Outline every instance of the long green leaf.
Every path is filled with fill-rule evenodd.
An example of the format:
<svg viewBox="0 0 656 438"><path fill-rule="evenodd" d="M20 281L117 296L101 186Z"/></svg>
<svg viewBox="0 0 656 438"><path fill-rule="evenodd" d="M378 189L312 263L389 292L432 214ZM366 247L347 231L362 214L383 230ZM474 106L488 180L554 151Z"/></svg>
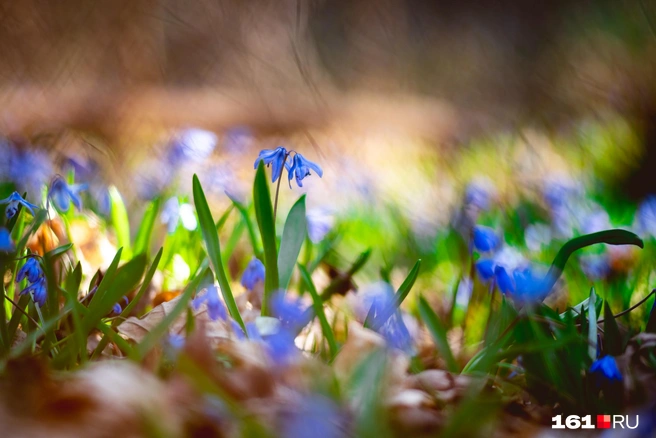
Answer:
<svg viewBox="0 0 656 438"><path fill-rule="evenodd" d="M135 254L146 253L149 251L154 227L160 207L161 201L160 197L156 197L147 206L135 238L134 252Z"/></svg>
<svg viewBox="0 0 656 438"><path fill-rule="evenodd" d="M122 197L115 186L110 186L108 191L109 193L111 205L111 218L118 242L118 246L123 248L122 258L126 259L130 258L131 254L130 229L127 210Z"/></svg>
<svg viewBox="0 0 656 438"><path fill-rule="evenodd" d="M256 173L253 190L253 194L256 216L262 240L264 251L264 263L266 268L264 290L264 296L262 304L262 315L269 315L269 302L271 294L275 292L279 287L279 282L276 239L275 225L269 188L266 175L263 161L260 161Z"/></svg>
<svg viewBox="0 0 656 438"><path fill-rule="evenodd" d="M194 202L199 219L199 223L206 246L208 257L215 274L218 280L223 297L231 317L240 325L245 333L245 326L232 293L228 279L222 262L220 244L217 231L217 227L214 221L203 190L197 175L193 175L193 194Z"/></svg>
<svg viewBox="0 0 656 438"><path fill-rule="evenodd" d="M588 353L590 357L594 362L597 356L597 323L596 302L597 298L596 293L594 287L592 287L590 293L589 299L588 314L588 320L589 324L588 329Z"/></svg>
<svg viewBox="0 0 656 438"><path fill-rule="evenodd" d="M447 368L450 371L456 373L460 371L447 339L447 332L446 327L442 324L437 316L430 307L427 301L421 296L419 298L419 311L421 318L426 325L434 341L438 350L446 362Z"/></svg>
<svg viewBox="0 0 656 438"><path fill-rule="evenodd" d="M312 298L314 311L320 323L322 330L322 332L328 343L331 361L337 355L337 345L333 331L326 317L323 306L323 302L320 297L317 291L310 275L305 267L299 264L299 270L304 281Z"/></svg>
<svg viewBox="0 0 656 438"><path fill-rule="evenodd" d="M298 259L299 254L307 233L307 226L305 200L305 195L302 195L293 206L291 209L284 226L278 259L279 283L281 289L286 290L291 279L294 267Z"/></svg>

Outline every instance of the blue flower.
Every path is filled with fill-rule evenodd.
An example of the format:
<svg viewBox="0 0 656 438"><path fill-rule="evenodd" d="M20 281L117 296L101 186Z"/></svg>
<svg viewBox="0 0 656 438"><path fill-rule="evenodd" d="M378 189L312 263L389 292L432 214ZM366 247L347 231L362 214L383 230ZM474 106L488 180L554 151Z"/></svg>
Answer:
<svg viewBox="0 0 656 438"><path fill-rule="evenodd" d="M303 305L300 299L293 299L289 298L282 292L278 292L271 297L270 302L272 315L280 320L282 327L293 333L297 333L310 322L313 317L312 311L308 312L308 307Z"/></svg>
<svg viewBox="0 0 656 438"><path fill-rule="evenodd" d="M80 197L80 192L87 189L87 184L82 184L68 185L63 178L56 176L52 183L49 192L49 197L57 208L60 211L64 213L68 211L71 203L79 210L82 208L82 203Z"/></svg>
<svg viewBox="0 0 656 438"><path fill-rule="evenodd" d="M500 242L498 236L496 235L494 230L488 227L480 226L475 226L473 232L473 240L474 246L478 251L485 252L492 251L498 247Z"/></svg>
<svg viewBox="0 0 656 438"><path fill-rule="evenodd" d="M43 276L43 272L40 265L38 261L35 257L29 257L21 268L18 272L16 277L16 281L19 282L27 278L30 283L38 282L36 281Z"/></svg>
<svg viewBox="0 0 656 438"><path fill-rule="evenodd" d="M609 381L622 381L622 376L616 362L615 358L608 355L604 357L595 361L592 365L590 369L591 372L600 375L604 378Z"/></svg>
<svg viewBox="0 0 656 438"><path fill-rule="evenodd" d="M193 299L192 304L193 308L196 310L204 303L206 304L209 316L211 320L215 321L219 319L227 320L227 311L219 296L218 287L211 285L206 289L204 293L200 294Z"/></svg>
<svg viewBox="0 0 656 438"><path fill-rule="evenodd" d="M495 273L495 261L491 259L483 259L476 262L475 266L477 271L479 275L483 281L487 281L494 277Z"/></svg>
<svg viewBox="0 0 656 438"><path fill-rule="evenodd" d="M6 218L10 219L15 216L18 210L19 204L25 208L30 211L33 216L35 215L34 210L39 208L39 207L26 201L18 192L13 192L10 196L0 201L0 205L4 204L8 204L5 211Z"/></svg>
<svg viewBox="0 0 656 438"><path fill-rule="evenodd" d="M495 266L495 272L497 284L500 290L505 294L511 294L515 292L515 285L512 279L509 275L504 267L500 266Z"/></svg>
<svg viewBox="0 0 656 438"><path fill-rule="evenodd" d="M20 292L20 296L21 295L29 294L32 298L35 303L39 304L40 307L44 307L47 297L46 279L42 276L35 282L30 285Z"/></svg>
<svg viewBox="0 0 656 438"><path fill-rule="evenodd" d="M254 289L259 282L264 282L265 278L265 267L263 263L257 258L253 258L249 263L243 273L241 279L241 283L243 287L250 291Z"/></svg>
<svg viewBox="0 0 656 438"><path fill-rule="evenodd" d="M172 234L176 229L179 222L182 222L184 228L190 231L197 229L197 220L192 206L187 203L181 205L176 197L171 197L165 204L160 217L162 223L167 225L167 230L169 234Z"/></svg>
<svg viewBox="0 0 656 438"><path fill-rule="evenodd" d="M373 329L385 338L388 347L392 348L399 349L409 354L413 354L413 340L403 320L401 312L395 305L393 289L389 284L381 281L372 284L363 288L360 292L362 300L370 320L371 328Z"/></svg>
<svg viewBox="0 0 656 438"><path fill-rule="evenodd" d="M641 232L646 233L652 236L656 236L656 195L650 195L640 205L636 213L637 224Z"/></svg>
<svg viewBox="0 0 656 438"><path fill-rule="evenodd" d="M112 313L119 315L121 314L123 310L123 306L128 306L129 301L127 297L123 296L121 300L124 303L122 307L121 303L115 303L113 307L112 308Z"/></svg>
<svg viewBox="0 0 656 438"><path fill-rule="evenodd" d="M40 149L34 150L19 150L11 157L10 172L10 178L16 183L18 187L32 193L40 193L43 186L52 174L52 160L48 153Z"/></svg>
<svg viewBox="0 0 656 438"><path fill-rule="evenodd" d="M313 243L318 243L332 230L334 223L334 217L328 213L325 209L315 209L306 214L308 236Z"/></svg>
<svg viewBox="0 0 656 438"><path fill-rule="evenodd" d="M166 340L166 345L170 348L172 353L177 353L184 348L185 342L186 341L185 337L179 334L169 334Z"/></svg>
<svg viewBox="0 0 656 438"><path fill-rule="evenodd" d="M288 170L288 178L290 182L293 176L294 178L295 176L298 187L302 187L302 180L307 176L311 175L311 170L315 171L318 176L322 177L323 173L322 169L316 164L306 159L300 154L296 153L293 159L292 165ZM290 185L291 188L291 182Z"/></svg>
<svg viewBox="0 0 656 438"><path fill-rule="evenodd" d="M9 231L4 227L0 229L0 252L9 252L14 250L14 244L11 238Z"/></svg>
<svg viewBox="0 0 656 438"><path fill-rule="evenodd" d="M181 161L191 160L196 162L200 162L208 158L213 151L218 141L218 137L215 133L201 129L195 128L192 128L181 131L174 139L168 154L168 161L172 164L180 164Z"/></svg>
<svg viewBox="0 0 656 438"><path fill-rule="evenodd" d="M287 150L283 147L279 147L274 150L262 150L259 154L258 158L255 160L254 167L256 170L260 161L263 161L267 166L272 165L272 182L274 182L280 177L283 166L287 166L287 160L288 154Z"/></svg>
<svg viewBox="0 0 656 438"><path fill-rule="evenodd" d="M267 335L262 338L267 348L270 359L277 365L287 365L299 351L294 342L296 336L290 331L281 327L277 332Z"/></svg>
<svg viewBox="0 0 656 438"><path fill-rule="evenodd" d="M489 209L491 200L490 188L481 181L472 181L467 185L465 193L465 199L464 201L465 205L470 205L484 211Z"/></svg>
<svg viewBox="0 0 656 438"><path fill-rule="evenodd" d="M515 301L522 303L532 303L541 302L549 294L547 277L537 276L530 267L527 267L522 269L515 269L513 272L513 278L515 285L515 291L512 297Z"/></svg>
<svg viewBox="0 0 656 438"><path fill-rule="evenodd" d="M282 427L281 436L285 438L305 438L309 437L326 438L338 438L346 436L344 429L345 425L343 416L340 411L339 407L329 398L319 395L312 395L310 396L305 396L294 409L290 411L290 415L284 419Z"/></svg>

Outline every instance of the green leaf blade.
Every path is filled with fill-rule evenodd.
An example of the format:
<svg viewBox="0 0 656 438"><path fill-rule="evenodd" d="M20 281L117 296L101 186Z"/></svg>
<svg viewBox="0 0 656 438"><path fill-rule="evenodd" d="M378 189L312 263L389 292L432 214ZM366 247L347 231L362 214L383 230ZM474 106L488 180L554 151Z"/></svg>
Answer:
<svg viewBox="0 0 656 438"><path fill-rule="evenodd" d="M286 290L291 279L300 252L307 233L307 222L306 217L305 194L297 200L291 209L284 226L278 259L279 284L281 289Z"/></svg>

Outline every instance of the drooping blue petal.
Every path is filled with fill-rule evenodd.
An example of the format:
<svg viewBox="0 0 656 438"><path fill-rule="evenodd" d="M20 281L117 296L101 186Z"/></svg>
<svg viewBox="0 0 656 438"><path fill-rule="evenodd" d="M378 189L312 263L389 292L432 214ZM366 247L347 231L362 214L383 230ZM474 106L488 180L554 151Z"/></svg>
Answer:
<svg viewBox="0 0 656 438"><path fill-rule="evenodd" d="M483 259L476 262L475 266L477 271L479 275L483 281L487 281L494 277L496 264L495 264L494 260L490 259Z"/></svg>
<svg viewBox="0 0 656 438"><path fill-rule="evenodd" d="M287 365L299 351L294 342L295 337L293 333L285 328L282 328L275 333L263 337L270 358L276 365Z"/></svg>
<svg viewBox="0 0 656 438"><path fill-rule="evenodd" d="M403 351L411 356L415 354L412 338L403 320L401 312L397 309L382 326L378 331L386 340L388 347Z"/></svg>
<svg viewBox="0 0 656 438"><path fill-rule="evenodd" d="M515 291L512 298L516 301L523 303L534 303L541 302L546 296L548 292L545 280L544 278L536 275L531 268L513 270L513 276L515 287Z"/></svg>
<svg viewBox="0 0 656 438"><path fill-rule="evenodd" d="M616 359L612 356L608 355L604 357L595 361L592 365L590 369L591 372L600 376L604 379L611 382L614 381L622 381L622 375L617 365Z"/></svg>
<svg viewBox="0 0 656 438"><path fill-rule="evenodd" d="M242 275L241 280L241 285L251 292L256 286L260 282L264 282L265 276L265 267L263 263L257 258L253 258L249 263Z"/></svg>
<svg viewBox="0 0 656 438"><path fill-rule="evenodd" d="M254 168L258 168L257 167L260 161L263 161L267 166L272 165L272 182L274 182L281 176L281 172L284 165L286 168L286 163L288 155L287 150L283 147L279 147L274 150L262 150L259 155L254 164Z"/></svg>
<svg viewBox="0 0 656 438"><path fill-rule="evenodd" d="M4 204L8 204L5 213L7 219L11 219L18 211L18 204L23 205L23 207L30 211L33 216L35 215L34 210L38 209L38 206L35 205L28 202L17 192L13 192L10 196L0 201L0 205Z"/></svg>
<svg viewBox="0 0 656 438"><path fill-rule="evenodd" d="M40 265L38 261L35 257L29 257L21 268L18 272L15 280L19 282L27 278L30 283L36 282L39 278L43 276L43 272Z"/></svg>
<svg viewBox="0 0 656 438"><path fill-rule="evenodd" d="M515 285L513 281L505 269L501 266L496 266L495 271L496 281L499 288L504 294L511 294L515 292Z"/></svg>
<svg viewBox="0 0 656 438"><path fill-rule="evenodd" d="M47 298L47 293L46 282L45 277L40 277L37 281L33 283L20 292L20 295L30 295L35 303L39 304L40 308L44 306Z"/></svg>
<svg viewBox="0 0 656 438"><path fill-rule="evenodd" d="M12 240L9 232L6 228L2 227L0 230L0 252L9 252L14 250L14 244Z"/></svg>
<svg viewBox="0 0 656 438"><path fill-rule="evenodd" d="M68 211L72 202L78 210L82 208L82 203L80 197L80 192L87 189L87 184L78 184L69 186L61 176L56 176L51 185L48 195L57 209L64 213Z"/></svg>
<svg viewBox="0 0 656 438"><path fill-rule="evenodd" d="M474 246L478 251L485 252L492 251L496 249L499 245L500 241L494 230L491 228L483 226L475 226L473 232L473 240Z"/></svg>
<svg viewBox="0 0 656 438"><path fill-rule="evenodd" d="M322 177L323 173L321 168L316 164L306 159L300 154L296 153L294 157L292 164L288 171L288 178L290 182L293 177L295 177L298 186L303 188L302 181L303 179L311 174L311 170L315 171L319 177Z"/></svg>

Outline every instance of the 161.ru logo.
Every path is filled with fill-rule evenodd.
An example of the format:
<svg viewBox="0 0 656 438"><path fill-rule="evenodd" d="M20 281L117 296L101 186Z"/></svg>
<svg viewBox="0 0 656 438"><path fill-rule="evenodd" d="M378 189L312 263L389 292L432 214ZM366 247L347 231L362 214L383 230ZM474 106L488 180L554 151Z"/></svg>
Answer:
<svg viewBox="0 0 656 438"><path fill-rule="evenodd" d="M563 415L558 415L552 418L552 429L593 429L597 428L600 429L621 428L636 429L639 424L639 418L636 414L634 424L631 424L629 415L596 415L596 425L592 423L592 415L587 415L582 417L575 415L570 415L566 417L563 424Z"/></svg>

